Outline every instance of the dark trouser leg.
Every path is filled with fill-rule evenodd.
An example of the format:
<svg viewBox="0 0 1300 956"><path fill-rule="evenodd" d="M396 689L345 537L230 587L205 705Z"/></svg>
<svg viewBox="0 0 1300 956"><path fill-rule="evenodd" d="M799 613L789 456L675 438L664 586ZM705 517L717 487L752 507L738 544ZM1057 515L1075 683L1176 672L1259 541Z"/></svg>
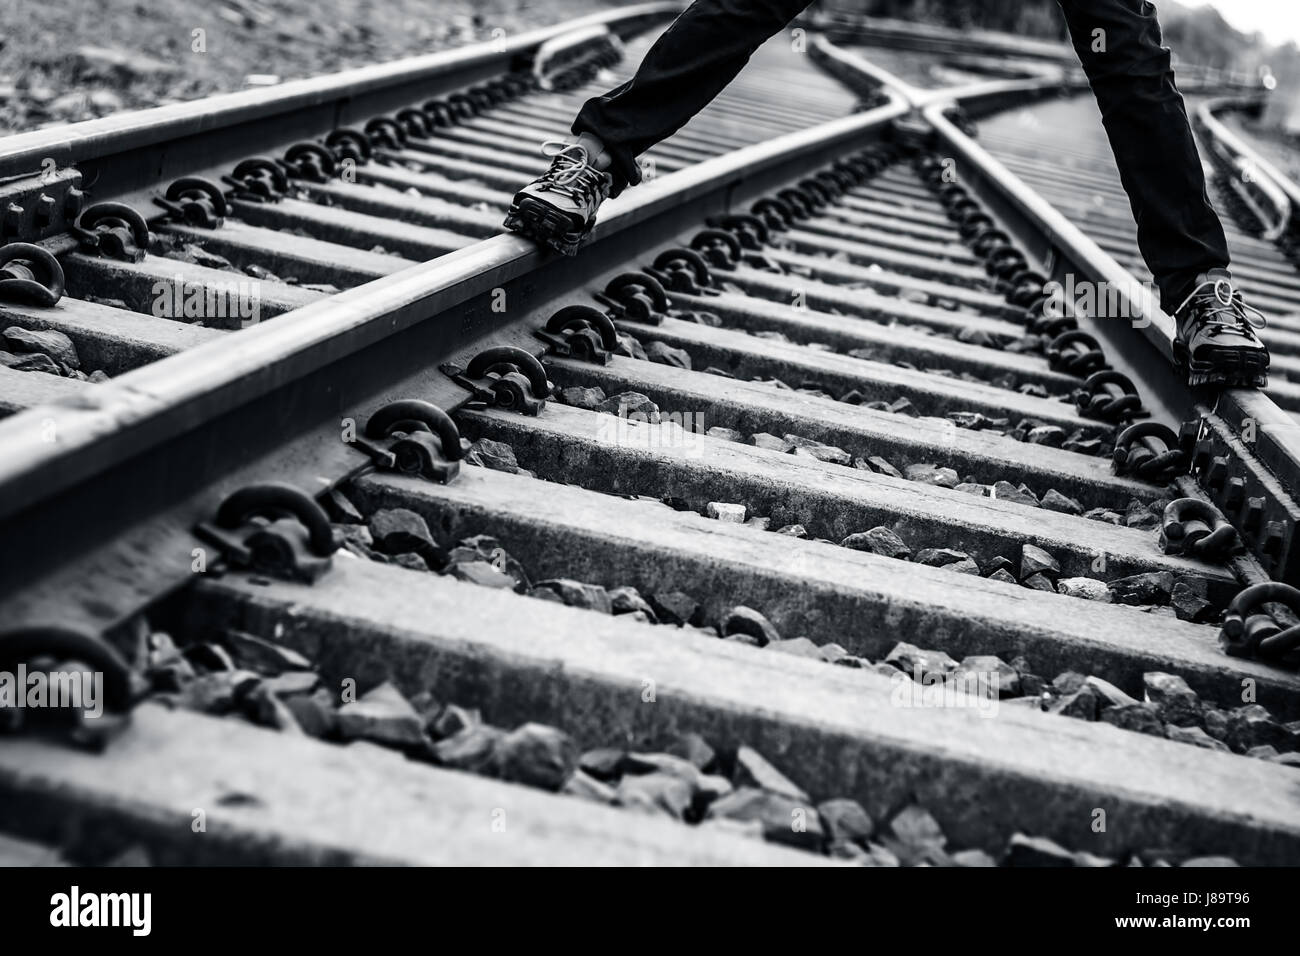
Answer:
<svg viewBox="0 0 1300 956"><path fill-rule="evenodd" d="M590 132L599 138L611 155L615 194L641 180L636 156L674 133L719 94L744 66L753 52L810 4L813 0L695 0L654 43L632 79L602 96L592 98L582 108L571 129L575 133Z"/></svg>
<svg viewBox="0 0 1300 956"><path fill-rule="evenodd" d="M1199 272L1228 267L1229 255L1223 228L1209 201L1200 160L1192 136L1183 101L1175 85L1168 50L1164 48L1154 6L1145 0L1060 0L1075 47L1094 91L1137 226L1139 248L1161 291L1162 307L1169 312L1183 302Z"/></svg>

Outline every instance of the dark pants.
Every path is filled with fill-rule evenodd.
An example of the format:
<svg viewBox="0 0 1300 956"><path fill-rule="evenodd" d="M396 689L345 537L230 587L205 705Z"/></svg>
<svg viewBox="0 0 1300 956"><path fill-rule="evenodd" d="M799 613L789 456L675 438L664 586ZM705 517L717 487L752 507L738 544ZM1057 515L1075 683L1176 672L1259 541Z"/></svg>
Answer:
<svg viewBox="0 0 1300 956"><path fill-rule="evenodd" d="M1200 160L1152 4L1143 0L1060 0L1075 48L1094 91L1136 223L1140 250L1161 291L1163 307L1169 312L1182 302L1200 272L1228 266L1229 258L1224 231L1209 201ZM631 80L584 105L572 127L574 133L589 132L599 137L611 154L615 193L641 180L635 157L678 130L720 93L744 66L753 52L809 5L810 0L695 0L654 44Z"/></svg>

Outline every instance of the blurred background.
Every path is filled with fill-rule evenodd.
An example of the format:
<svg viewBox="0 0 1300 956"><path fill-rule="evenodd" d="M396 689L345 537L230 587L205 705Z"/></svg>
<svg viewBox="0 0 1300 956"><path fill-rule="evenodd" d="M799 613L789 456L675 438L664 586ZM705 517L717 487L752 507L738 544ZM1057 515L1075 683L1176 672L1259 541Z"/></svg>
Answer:
<svg viewBox="0 0 1300 956"><path fill-rule="evenodd" d="M1157 0L1155 4L1167 44L1181 61L1209 67L1257 72L1264 68L1275 77L1279 87L1260 123L1300 134L1300 4L1294 0L1216 0L1190 4L1167 0ZM1068 35L1056 0L849 0L819 0L822 10L918 21L957 28L976 28L1000 31L1033 38L1065 41Z"/></svg>
<svg viewBox="0 0 1300 956"><path fill-rule="evenodd" d="M125 108L137 108L328 72L388 58L438 50L618 5L617 0L39 0L0 0L0 130L12 131L100 116ZM1265 67L1276 77L1277 91L1253 130L1293 149L1300 141L1300 3L1295 0L1158 0L1166 41L1184 62L1256 72ZM1047 40L1065 40L1064 24L1056 0L818 0L822 11L911 20L960 28L980 28Z"/></svg>
<svg viewBox="0 0 1300 956"><path fill-rule="evenodd" d="M1288 0L1154 0L1167 46L1173 50L1175 65L1187 64L1242 73L1272 90L1260 112L1223 112L1218 118L1294 181L1300 181L1300 1ZM841 23L862 15L894 21L910 21L968 31L986 30L1042 41L1068 43L1068 36L1057 0L820 0L816 7ZM881 54L883 66L896 72L908 70L907 59Z"/></svg>

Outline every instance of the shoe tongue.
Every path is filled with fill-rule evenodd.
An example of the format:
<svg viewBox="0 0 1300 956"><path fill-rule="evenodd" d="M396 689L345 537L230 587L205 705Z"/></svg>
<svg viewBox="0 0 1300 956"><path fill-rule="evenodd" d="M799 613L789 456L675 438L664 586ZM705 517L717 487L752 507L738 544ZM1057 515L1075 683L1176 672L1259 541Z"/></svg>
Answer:
<svg viewBox="0 0 1300 956"><path fill-rule="evenodd" d="M1231 274L1228 269L1220 268L1214 268L1198 276L1196 281L1198 285L1207 282L1212 282L1220 280L1226 280L1231 282Z"/></svg>

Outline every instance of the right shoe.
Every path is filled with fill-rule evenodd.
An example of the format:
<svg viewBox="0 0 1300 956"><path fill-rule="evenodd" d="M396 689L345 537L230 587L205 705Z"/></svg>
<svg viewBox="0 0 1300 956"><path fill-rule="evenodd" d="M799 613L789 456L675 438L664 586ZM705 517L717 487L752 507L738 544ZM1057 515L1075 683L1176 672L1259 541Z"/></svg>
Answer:
<svg viewBox="0 0 1300 956"><path fill-rule="evenodd" d="M554 157L548 170L516 193L505 221L505 228L527 236L565 255L573 256L594 225L599 207L609 195L613 185L612 175L593 166L588 152L582 145L559 142L549 142L543 145L543 152Z"/></svg>
<svg viewBox="0 0 1300 956"><path fill-rule="evenodd" d="M1265 318L1259 310L1245 304L1240 292L1233 288L1230 273L1223 269L1214 269L1198 277L1193 291L1174 313L1176 332L1173 347L1175 365L1192 386L1209 385L1227 388L1265 388L1270 362L1269 351L1253 330L1265 328Z"/></svg>

